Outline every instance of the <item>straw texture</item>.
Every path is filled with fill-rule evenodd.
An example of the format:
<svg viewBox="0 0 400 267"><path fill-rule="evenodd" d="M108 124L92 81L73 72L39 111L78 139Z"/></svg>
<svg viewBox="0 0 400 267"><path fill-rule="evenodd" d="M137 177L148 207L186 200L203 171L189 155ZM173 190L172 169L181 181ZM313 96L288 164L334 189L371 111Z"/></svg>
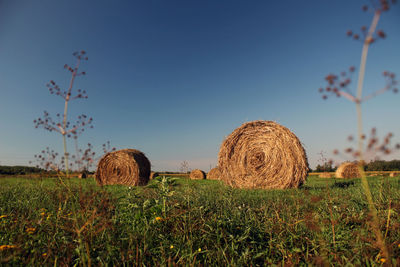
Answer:
<svg viewBox="0 0 400 267"><path fill-rule="evenodd" d="M218 159L218 164L221 174L221 180L232 187L245 188L278 189L291 188L295 188L303 184L306 179L309 170L307 158L304 148L297 137L287 128L271 121L253 121L244 124L232 132L223 142L220 148Z"/></svg>
<svg viewBox="0 0 400 267"><path fill-rule="evenodd" d="M221 175L220 171L218 167L214 167L216 168L212 168L207 174L207 179L214 180L219 180Z"/></svg>
<svg viewBox="0 0 400 267"><path fill-rule="evenodd" d="M145 155L141 151L133 149L124 149L118 151L110 152L106 154L100 159L95 176L96 181L100 185L106 185L119 184L132 186L145 185L148 183L150 174L150 162Z"/></svg>
<svg viewBox="0 0 400 267"><path fill-rule="evenodd" d="M357 163L345 162L338 167L335 174L336 178L357 178L361 177L358 167L358 165Z"/></svg>
<svg viewBox="0 0 400 267"><path fill-rule="evenodd" d="M192 170L190 174L190 179L206 179L205 171L204 173L202 170L196 169L194 170Z"/></svg>

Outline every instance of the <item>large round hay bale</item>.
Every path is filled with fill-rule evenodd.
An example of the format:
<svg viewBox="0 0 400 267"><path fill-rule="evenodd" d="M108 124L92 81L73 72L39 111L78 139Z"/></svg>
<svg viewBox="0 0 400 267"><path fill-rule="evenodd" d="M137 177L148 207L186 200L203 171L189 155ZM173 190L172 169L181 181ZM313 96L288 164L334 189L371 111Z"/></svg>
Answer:
<svg viewBox="0 0 400 267"><path fill-rule="evenodd" d="M206 179L206 177L205 172L199 169L195 169L190 172L190 179Z"/></svg>
<svg viewBox="0 0 400 267"><path fill-rule="evenodd" d="M119 184L132 186L145 185L148 183L150 174L150 162L142 152L134 149L124 149L122 150L106 153L100 160L95 175L95 179L99 185L106 185Z"/></svg>
<svg viewBox="0 0 400 267"><path fill-rule="evenodd" d="M218 164L221 174L221 179L227 184L234 187L243 188L250 188L273 189L295 188L303 184L306 179L309 170L308 163L305 151L298 138L287 128L271 121L253 121L244 124L232 132L223 142L220 149L218 159Z"/></svg>
<svg viewBox="0 0 400 267"><path fill-rule="evenodd" d="M214 180L219 180L221 175L220 171L218 167L214 167L216 168L212 168L207 174L207 179Z"/></svg>
<svg viewBox="0 0 400 267"><path fill-rule="evenodd" d="M151 172L150 175L150 180L151 180L161 175L157 172Z"/></svg>
<svg viewBox="0 0 400 267"><path fill-rule="evenodd" d="M345 162L338 167L335 174L336 178L357 178L361 177L361 175L359 171L359 168L357 163Z"/></svg>

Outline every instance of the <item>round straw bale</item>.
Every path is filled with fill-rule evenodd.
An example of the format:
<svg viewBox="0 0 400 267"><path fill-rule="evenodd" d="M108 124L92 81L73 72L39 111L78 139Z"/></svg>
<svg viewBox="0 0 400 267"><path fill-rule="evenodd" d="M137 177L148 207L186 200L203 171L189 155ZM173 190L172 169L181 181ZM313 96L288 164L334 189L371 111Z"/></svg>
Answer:
<svg viewBox="0 0 400 267"><path fill-rule="evenodd" d="M212 168L207 174L207 179L214 180L219 180L221 175L220 171L218 167L214 167L216 168Z"/></svg>
<svg viewBox="0 0 400 267"><path fill-rule="evenodd" d="M95 176L96 181L100 185L120 184L132 186L145 185L148 183L150 174L150 162L142 152L134 149L124 149L122 150L106 153L99 161Z"/></svg>
<svg viewBox="0 0 400 267"><path fill-rule="evenodd" d="M190 179L206 179L206 177L205 172L199 169L194 169L196 170L192 170L190 174Z"/></svg>
<svg viewBox="0 0 400 267"><path fill-rule="evenodd" d="M78 178L83 179L87 178L88 174L88 173L84 171L85 172L82 172L78 174Z"/></svg>
<svg viewBox="0 0 400 267"><path fill-rule="evenodd" d="M322 172L324 173L320 173L319 176L321 178L331 178L332 176L332 174L328 172Z"/></svg>
<svg viewBox="0 0 400 267"><path fill-rule="evenodd" d="M150 180L151 180L161 175L157 172L151 172L150 175Z"/></svg>
<svg viewBox="0 0 400 267"><path fill-rule="evenodd" d="M391 177L395 177L399 175L399 173L393 172L391 172L389 176Z"/></svg>
<svg viewBox="0 0 400 267"><path fill-rule="evenodd" d="M235 130L225 139L221 145L218 157L218 164L221 174L221 179L227 184L234 187L245 188L278 189L291 188L300 186L306 180L309 169L306 153L298 138L287 128L271 121L253 121L244 124Z"/></svg>
<svg viewBox="0 0 400 267"><path fill-rule="evenodd" d="M356 163L348 162L344 162L346 163L342 163L337 169L335 174L336 178L357 178L361 177L361 175L359 171L358 164Z"/></svg>

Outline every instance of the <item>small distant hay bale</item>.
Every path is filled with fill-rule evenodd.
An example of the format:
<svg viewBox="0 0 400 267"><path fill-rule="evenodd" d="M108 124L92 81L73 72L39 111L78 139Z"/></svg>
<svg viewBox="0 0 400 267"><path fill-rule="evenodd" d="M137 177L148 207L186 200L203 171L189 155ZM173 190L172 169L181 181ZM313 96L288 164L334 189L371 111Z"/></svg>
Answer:
<svg viewBox="0 0 400 267"><path fill-rule="evenodd" d="M395 177L399 175L399 173L393 172L391 172L389 176L391 177Z"/></svg>
<svg viewBox="0 0 400 267"><path fill-rule="evenodd" d="M78 176L79 179L84 179L88 178L88 173L84 171L84 172L79 173Z"/></svg>
<svg viewBox="0 0 400 267"><path fill-rule="evenodd" d="M212 168L207 174L207 177L205 178L212 180L219 180L221 175L220 171L218 167L214 167L216 168Z"/></svg>
<svg viewBox="0 0 400 267"><path fill-rule="evenodd" d="M361 177L361 175L359 171L358 165L357 163L345 162L338 167L335 173L336 178L357 178Z"/></svg>
<svg viewBox="0 0 400 267"><path fill-rule="evenodd" d="M221 174L221 179L228 185L233 187L242 188L276 189L295 188L299 187L307 178L309 168L306 153L299 139L289 129L272 121L253 121L244 124L235 130L225 139L221 145L218 157L218 164Z"/></svg>
<svg viewBox="0 0 400 267"><path fill-rule="evenodd" d="M332 174L328 172L322 172L324 173L320 173L319 176L321 178L331 178L332 176Z"/></svg>
<svg viewBox="0 0 400 267"><path fill-rule="evenodd" d="M199 169L194 169L196 170L192 170L190 174L190 179L206 179L206 177L205 172Z"/></svg>
<svg viewBox="0 0 400 267"><path fill-rule="evenodd" d="M150 180L151 180L161 175L157 172L151 172L150 175Z"/></svg>
<svg viewBox="0 0 400 267"><path fill-rule="evenodd" d="M148 184L150 173L150 162L145 155L141 151L133 149L124 149L122 150L106 153L100 160L95 175L95 179L99 185L109 185L118 184L132 186L139 186Z"/></svg>

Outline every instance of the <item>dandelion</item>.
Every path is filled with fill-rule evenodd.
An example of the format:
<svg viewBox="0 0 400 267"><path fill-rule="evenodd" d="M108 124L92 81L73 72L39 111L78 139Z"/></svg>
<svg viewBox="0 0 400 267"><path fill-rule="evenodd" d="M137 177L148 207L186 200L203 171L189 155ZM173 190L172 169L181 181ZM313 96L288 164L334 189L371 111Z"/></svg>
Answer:
<svg viewBox="0 0 400 267"><path fill-rule="evenodd" d="M2 251L8 249L16 248L16 246L14 245L1 245L0 247L0 251Z"/></svg>
<svg viewBox="0 0 400 267"><path fill-rule="evenodd" d="M0 219L8 217L8 215L2 215L1 214Z"/></svg>
<svg viewBox="0 0 400 267"><path fill-rule="evenodd" d="M386 261L386 259L385 258L381 258L380 261L381 263L385 263Z"/></svg>
<svg viewBox="0 0 400 267"><path fill-rule="evenodd" d="M175 247L172 245L171 244L170 249L173 249Z"/></svg>
<svg viewBox="0 0 400 267"><path fill-rule="evenodd" d="M155 220L158 221L162 221L162 217L156 217Z"/></svg>
<svg viewBox="0 0 400 267"><path fill-rule="evenodd" d="M201 248L200 249L199 247L198 252L201 252Z"/></svg>

